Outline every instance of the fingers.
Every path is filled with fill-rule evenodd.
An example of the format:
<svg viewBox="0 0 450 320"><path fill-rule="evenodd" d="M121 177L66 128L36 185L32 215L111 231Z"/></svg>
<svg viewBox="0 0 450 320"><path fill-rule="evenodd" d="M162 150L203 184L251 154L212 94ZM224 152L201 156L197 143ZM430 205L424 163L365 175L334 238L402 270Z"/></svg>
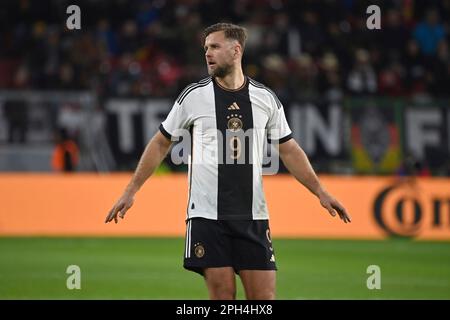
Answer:
<svg viewBox="0 0 450 320"><path fill-rule="evenodd" d="M346 208L342 208L342 212L340 212L340 214L342 218L342 219L345 223L349 223L351 222L351 218L350 215L348 215L345 209Z"/></svg>
<svg viewBox="0 0 450 320"><path fill-rule="evenodd" d="M347 223L347 222L349 223L351 222L351 218L349 214L346 212L345 207L343 210L343 214L342 212L344 222Z"/></svg>
<svg viewBox="0 0 450 320"><path fill-rule="evenodd" d="M115 206L114 208L110 210L106 218L105 223L107 223L111 221L114 217L116 213L115 208L116 210Z"/></svg>
<svg viewBox="0 0 450 320"><path fill-rule="evenodd" d="M342 221L343 219L344 223L349 223L351 222L351 218L349 214L346 211L346 210L341 204L337 203L334 206L338 213Z"/></svg>
<svg viewBox="0 0 450 320"><path fill-rule="evenodd" d="M351 218L346 211L346 210L337 200L333 199L331 200L329 204L325 206L333 217L336 215L336 210L338 214L340 219L345 223L347 223L351 222ZM331 206L331 210L330 208Z"/></svg>
<svg viewBox="0 0 450 320"><path fill-rule="evenodd" d="M335 217L336 215L336 211L338 214L340 219L345 223L350 223L351 219L350 215L346 212L346 210L337 200L332 197L328 195L321 197L321 204L323 207L327 209L331 216Z"/></svg>
<svg viewBox="0 0 450 320"><path fill-rule="evenodd" d="M331 204L327 199L321 199L320 204L328 211L331 216L335 217L336 215L336 213Z"/></svg>
<svg viewBox="0 0 450 320"><path fill-rule="evenodd" d="M327 209L331 216L335 217L336 216L336 212L330 204L326 205L325 206L326 210Z"/></svg>
<svg viewBox="0 0 450 320"><path fill-rule="evenodd" d="M127 211L128 211L129 207L125 207L119 212L119 216L122 220L123 219Z"/></svg>
<svg viewBox="0 0 450 320"><path fill-rule="evenodd" d="M126 202L123 207L121 211L120 209L119 217L122 219L123 219L127 211L133 206L134 201L132 198L130 202Z"/></svg>
<svg viewBox="0 0 450 320"><path fill-rule="evenodd" d="M110 221L114 220L116 224L118 221L117 216L119 212L120 212L124 205L122 204L121 204L114 206L114 207L109 213L105 221L105 223L112 222Z"/></svg>
<svg viewBox="0 0 450 320"><path fill-rule="evenodd" d="M126 213L131 207L133 204L133 199L130 200L132 201L128 201L128 199L122 200L124 199L120 199L109 213L106 218L105 223L111 222L113 219L115 223L118 223L118 220L119 216L122 220L123 219Z"/></svg>

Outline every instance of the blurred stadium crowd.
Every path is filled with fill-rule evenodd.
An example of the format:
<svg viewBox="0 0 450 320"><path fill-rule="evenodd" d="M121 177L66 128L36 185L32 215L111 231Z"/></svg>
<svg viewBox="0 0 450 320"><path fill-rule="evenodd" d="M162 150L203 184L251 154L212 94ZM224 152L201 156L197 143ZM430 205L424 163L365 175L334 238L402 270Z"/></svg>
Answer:
<svg viewBox="0 0 450 320"><path fill-rule="evenodd" d="M395 0L377 1L355 0L236 0L224 1L202 0L76 0L2 0L0 6L0 90L11 92L17 90L33 90L37 92L70 91L88 92L101 102L94 105L100 112L101 123L106 123L103 102L115 97L154 98L175 98L187 84L207 76L202 45L202 32L204 28L219 21L236 23L248 28L249 36L244 57L244 72L273 89L284 104L317 102L319 107L349 98L367 97L425 101L450 98L450 0ZM65 118L77 129L72 131L79 137L79 128L83 125L89 127L76 104L55 102L49 102L48 112L53 132ZM9 143L14 135L10 132L17 127L19 143L25 141L29 109L23 102L17 101L3 104L3 113L9 124ZM72 3L81 7L81 30L68 30L65 23L69 15L66 10ZM368 30L366 23L368 16L367 7L374 4L381 7L381 30ZM417 167L417 161L404 154L400 171L407 167ZM369 143L378 148L381 142L368 139ZM329 160L329 154L318 154L318 158ZM140 151L139 147L130 158L136 160ZM98 142L90 148L95 151L104 142ZM85 131L85 144L93 134ZM134 167L130 161L123 167L129 170ZM118 139L116 134L109 135L110 142ZM380 150L387 150L387 144L383 142ZM448 150L441 150L437 154L444 155ZM18 159L15 153L10 159ZM447 170L450 176L450 161ZM376 136L370 133L367 138Z"/></svg>
<svg viewBox="0 0 450 320"><path fill-rule="evenodd" d="M337 99L346 94L376 94L394 96L408 96L422 94L449 96L450 70L449 33L450 1L416 1L412 0L382 1L382 30L368 30L366 26L366 8L377 1L352 0L296 1L270 0L237 0L224 2L192 0L164 1L138 0L134 1L118 0L103 1L93 0L75 1L41 0L2 1L1 7L0 88L64 89L92 89L100 95L139 96L175 96L186 84L206 75L201 43L201 32L205 26L221 21L230 21L247 26L250 36L246 49L245 72L271 87L283 101L321 96ZM65 11L69 4L77 4L81 7L82 29L76 33L65 28L67 15Z"/></svg>

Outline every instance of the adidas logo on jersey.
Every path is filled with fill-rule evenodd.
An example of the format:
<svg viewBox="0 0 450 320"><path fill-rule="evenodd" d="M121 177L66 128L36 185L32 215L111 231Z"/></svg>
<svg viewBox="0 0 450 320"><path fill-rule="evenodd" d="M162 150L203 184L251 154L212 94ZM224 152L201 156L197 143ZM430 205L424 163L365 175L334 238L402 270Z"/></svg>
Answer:
<svg viewBox="0 0 450 320"><path fill-rule="evenodd" d="M232 102L234 103L228 107L228 110L240 110L240 109L236 102Z"/></svg>

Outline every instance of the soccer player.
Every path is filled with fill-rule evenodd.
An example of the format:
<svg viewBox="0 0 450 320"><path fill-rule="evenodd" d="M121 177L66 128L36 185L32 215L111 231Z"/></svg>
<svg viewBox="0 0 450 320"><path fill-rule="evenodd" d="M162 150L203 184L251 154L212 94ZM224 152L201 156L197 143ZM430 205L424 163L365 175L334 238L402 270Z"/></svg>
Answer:
<svg viewBox="0 0 450 320"><path fill-rule="evenodd" d="M346 223L352 221L344 207L326 191L319 181L304 152L292 137L281 103L270 89L243 74L241 63L247 35L244 28L231 24L219 23L204 29L204 50L209 77L185 88L175 102L169 114L145 149L134 174L123 194L106 217L106 222L123 218L128 209L133 205L134 195L151 175L165 157L174 139L179 136L182 129L189 130L192 144L189 165L189 196L187 210L184 267L204 276L210 299L235 299L236 293L235 273L240 276L247 299L275 299L276 269L275 256L269 229L269 217L262 185L262 162L264 143L268 140L278 145L280 158L297 180L317 196L322 206L333 216L337 215Z"/></svg>

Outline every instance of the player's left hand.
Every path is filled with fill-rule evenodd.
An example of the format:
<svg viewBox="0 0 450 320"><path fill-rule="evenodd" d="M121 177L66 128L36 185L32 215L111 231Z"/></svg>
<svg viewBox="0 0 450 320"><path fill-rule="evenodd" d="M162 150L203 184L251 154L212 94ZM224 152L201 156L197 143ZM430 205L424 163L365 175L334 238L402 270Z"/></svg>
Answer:
<svg viewBox="0 0 450 320"><path fill-rule="evenodd" d="M344 221L344 223L351 222L351 218L344 207L333 197L327 192L323 191L319 193L319 199L321 204L333 217L336 216L336 212L337 212L340 218L340 219Z"/></svg>
<svg viewBox="0 0 450 320"><path fill-rule="evenodd" d="M118 222L118 218L119 216L122 220L123 219L128 209L130 209L134 202L134 194L132 194L125 192L110 211L109 212L106 218L105 223L110 223L113 219L117 225Z"/></svg>

